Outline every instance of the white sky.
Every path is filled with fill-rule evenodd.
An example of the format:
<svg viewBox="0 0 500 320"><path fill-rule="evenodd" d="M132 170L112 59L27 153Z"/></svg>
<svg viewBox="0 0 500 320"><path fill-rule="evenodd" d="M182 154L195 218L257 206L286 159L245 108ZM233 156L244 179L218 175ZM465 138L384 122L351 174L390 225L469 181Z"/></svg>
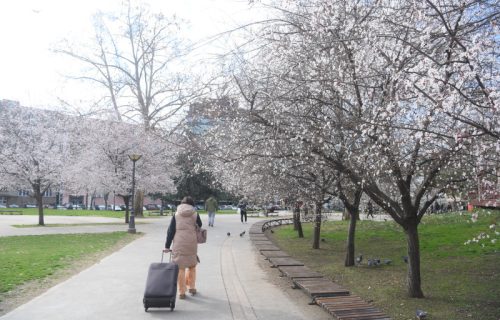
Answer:
<svg viewBox="0 0 500 320"><path fill-rule="evenodd" d="M121 0L6 0L0 2L0 99L18 100L24 106L49 107L57 107L57 97L76 89L68 87L78 85L66 80L61 74L66 67L63 63L64 58L49 51L54 44L65 38L76 40L83 35L92 33L91 17L97 10L112 11L120 6ZM247 22L256 15L249 14L248 0L143 0L154 9L162 11L165 15L169 16L175 13L180 17L190 21L190 33L192 40L200 39L230 29Z"/></svg>

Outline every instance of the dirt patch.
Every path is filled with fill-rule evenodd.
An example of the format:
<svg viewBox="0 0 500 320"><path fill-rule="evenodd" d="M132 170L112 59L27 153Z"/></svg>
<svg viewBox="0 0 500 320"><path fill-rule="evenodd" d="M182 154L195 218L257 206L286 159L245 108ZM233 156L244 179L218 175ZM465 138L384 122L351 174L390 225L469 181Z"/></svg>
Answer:
<svg viewBox="0 0 500 320"><path fill-rule="evenodd" d="M6 293L0 294L0 317L12 310L40 295L52 287L64 281L90 267L109 255L119 250L126 245L144 235L139 233L132 237L128 237L121 239L114 245L105 250L88 255L74 261L68 266L62 269L57 270L54 274L43 279L39 279L27 282Z"/></svg>

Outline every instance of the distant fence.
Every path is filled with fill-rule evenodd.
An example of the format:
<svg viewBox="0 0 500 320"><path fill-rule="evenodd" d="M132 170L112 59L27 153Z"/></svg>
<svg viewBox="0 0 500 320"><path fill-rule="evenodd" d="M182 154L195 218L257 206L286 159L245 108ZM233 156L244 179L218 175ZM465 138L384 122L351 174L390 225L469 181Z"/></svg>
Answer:
<svg viewBox="0 0 500 320"><path fill-rule="evenodd" d="M275 219L269 220L265 222L262 226L262 230L263 232L271 228L283 225L287 225L292 224L294 223L292 217L286 217L288 218Z"/></svg>
<svg viewBox="0 0 500 320"><path fill-rule="evenodd" d="M324 222L330 220L332 220L334 216L339 215L339 214L342 215L342 213L330 211L331 212L322 212L321 217L321 221ZM304 222L314 222L315 220L316 214L314 213L308 213L307 215L302 213L301 214L301 221Z"/></svg>
<svg viewBox="0 0 500 320"><path fill-rule="evenodd" d="M284 217L284 218L268 220L263 224L262 229L263 232L271 228L283 225L287 225L292 224L294 223L293 218L294 217ZM334 216L340 214L337 212L324 212L321 216L321 221L323 222L331 220ZM308 215L301 214L301 222L314 222L315 220L315 214L313 213L306 214Z"/></svg>

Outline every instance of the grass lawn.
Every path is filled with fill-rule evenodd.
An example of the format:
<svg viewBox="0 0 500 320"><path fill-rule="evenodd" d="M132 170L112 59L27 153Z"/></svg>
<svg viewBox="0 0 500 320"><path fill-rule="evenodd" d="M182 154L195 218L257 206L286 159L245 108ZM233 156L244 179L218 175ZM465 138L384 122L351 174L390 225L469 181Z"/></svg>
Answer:
<svg viewBox="0 0 500 320"><path fill-rule="evenodd" d="M45 224L42 226L38 224L19 224L11 225L12 227L21 228L36 228L41 227L39 228L56 227L65 227L86 226L99 226L108 225L106 226L114 225L118 225L122 226L125 225L124 222L120 222L114 223L115 222L111 222L109 223L85 223L63 224ZM147 223L141 222L135 222L135 224L145 224Z"/></svg>
<svg viewBox="0 0 500 320"><path fill-rule="evenodd" d="M471 214L449 214L425 216L419 227L421 254L421 271L424 299L411 299L407 297L406 284L407 267L402 258L406 253L406 239L402 228L393 222L358 221L356 236L356 255L363 254L364 260L360 266L344 268L345 249L348 221L325 222L322 226L320 250L312 250L312 224L304 224L305 239L299 239L291 226L280 227L272 234L279 246L292 255L351 291L385 311L393 319L415 319L415 310L419 308L429 312L429 319L467 319L496 320L500 319L500 238L489 226L496 223L496 232L500 231L500 211L480 211L478 222L470 222ZM369 258L392 259L392 264L369 268L366 263ZM477 243L463 244L468 240L475 238L482 232L490 237ZM494 238L499 239L494 243L490 242Z"/></svg>
<svg viewBox="0 0 500 320"><path fill-rule="evenodd" d="M124 219L125 215L125 211L94 210L70 210L48 209L44 209L44 216L94 216L103 217L122 218ZM23 215L38 215L38 208L20 208L14 210L17 211L22 212ZM219 210L216 214L235 214L237 210ZM152 211L145 211L144 213L145 217L158 217L158 214L151 214L151 212L157 212L160 210L156 210ZM169 209L168 211L164 211L164 215L171 215L172 212ZM208 213L204 210L199 210L198 213L203 214ZM0 215L4 210L0 210ZM8 214L13 214L9 212Z"/></svg>
<svg viewBox="0 0 500 320"><path fill-rule="evenodd" d="M113 232L115 233L88 234L48 235L25 236L0 237L0 294L9 291L22 284L30 281L43 279L52 275L59 270L70 267L73 264L89 256L109 249L118 244L124 244L136 239L138 235L135 235L124 232Z"/></svg>

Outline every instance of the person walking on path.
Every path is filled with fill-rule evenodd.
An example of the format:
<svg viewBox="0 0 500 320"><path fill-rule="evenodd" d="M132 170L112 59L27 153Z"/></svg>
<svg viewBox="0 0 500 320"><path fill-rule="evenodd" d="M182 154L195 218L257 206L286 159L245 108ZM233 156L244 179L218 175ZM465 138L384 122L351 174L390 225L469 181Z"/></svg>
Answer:
<svg viewBox="0 0 500 320"><path fill-rule="evenodd" d="M218 204L216 199L212 196L210 196L205 202L205 208L208 214L208 225L211 227L215 226L214 225L215 215L218 208Z"/></svg>
<svg viewBox="0 0 500 320"><path fill-rule="evenodd" d="M366 217L367 219L371 216L372 220L374 217L373 210L373 206L371 202L372 201L368 201L367 206L367 213Z"/></svg>
<svg viewBox="0 0 500 320"><path fill-rule="evenodd" d="M183 199L170 223L168 230L164 252L172 252L172 258L173 262L177 263L179 267L178 283L179 299L185 299L186 295L186 288L193 296L197 293L195 284L196 280L196 266L198 262L197 247L196 224L201 228L202 222L194 207L194 200L188 196Z"/></svg>
<svg viewBox="0 0 500 320"><path fill-rule="evenodd" d="M245 198L241 199L238 205L238 206L240 213L241 221L242 223L246 223L247 221L247 208L248 202L246 198L244 197Z"/></svg>

